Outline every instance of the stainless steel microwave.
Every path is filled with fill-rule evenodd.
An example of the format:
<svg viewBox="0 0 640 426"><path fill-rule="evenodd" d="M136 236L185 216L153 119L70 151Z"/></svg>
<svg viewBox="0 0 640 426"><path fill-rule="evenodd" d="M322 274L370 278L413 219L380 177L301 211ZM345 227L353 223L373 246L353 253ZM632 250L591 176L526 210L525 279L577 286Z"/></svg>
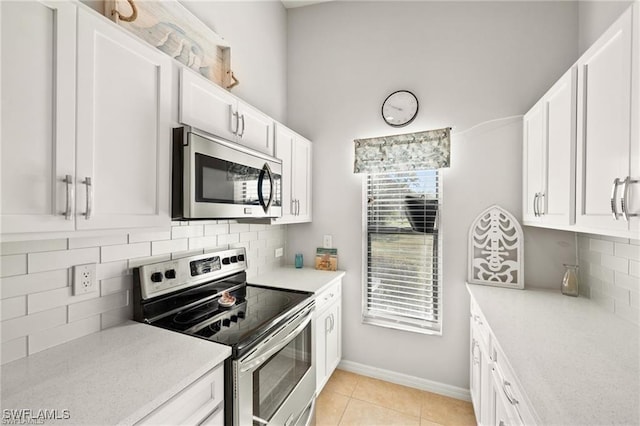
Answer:
<svg viewBox="0 0 640 426"><path fill-rule="evenodd" d="M282 162L278 159L212 136L189 127L180 127L173 130L172 207L173 220L263 218L276 218L282 216L281 189Z"/></svg>

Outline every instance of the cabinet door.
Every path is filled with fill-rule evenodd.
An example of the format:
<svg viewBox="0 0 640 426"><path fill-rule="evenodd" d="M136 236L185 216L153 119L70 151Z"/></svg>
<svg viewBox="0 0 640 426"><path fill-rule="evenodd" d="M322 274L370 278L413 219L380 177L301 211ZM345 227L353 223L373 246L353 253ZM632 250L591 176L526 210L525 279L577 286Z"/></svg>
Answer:
<svg viewBox="0 0 640 426"><path fill-rule="evenodd" d="M231 141L235 141L239 123L237 111L237 99L225 90L192 71L181 67L179 118L180 122Z"/></svg>
<svg viewBox="0 0 640 426"><path fill-rule="evenodd" d="M171 60L166 55L128 35L114 24L91 11L79 10L78 21L78 112L77 138L77 229L96 229L149 226L168 226L170 221L168 214L171 89Z"/></svg>
<svg viewBox="0 0 640 426"><path fill-rule="evenodd" d="M293 146L293 178L292 187L293 197L297 203L297 211L296 222L306 222L311 221L311 186L312 146L311 142L301 137L297 137Z"/></svg>
<svg viewBox="0 0 640 426"><path fill-rule="evenodd" d="M541 195L540 206L543 223L553 225L569 225L573 223L575 199L575 134L576 71L575 67L566 72L544 97L546 130L543 159L545 164L543 176L544 180L544 187Z"/></svg>
<svg viewBox="0 0 640 426"><path fill-rule="evenodd" d="M278 219L278 223L282 223L290 221L294 219L295 211L294 201L292 197L293 167L293 158L292 158L294 139L294 134L287 128L278 124L276 127L275 150L275 156L282 161L282 217Z"/></svg>
<svg viewBox="0 0 640 426"><path fill-rule="evenodd" d="M544 156L544 105L541 100L524 116L523 135L523 222L539 222L538 209L538 198L543 186Z"/></svg>
<svg viewBox="0 0 640 426"><path fill-rule="evenodd" d="M470 322L470 392L475 415L477 419L481 419L482 409L481 393L482 385L481 357L482 355L478 343L473 318Z"/></svg>
<svg viewBox="0 0 640 426"><path fill-rule="evenodd" d="M326 353L325 358L325 376L329 378L339 364L341 357L341 300L337 299L332 305L328 312L328 328L325 336L326 342L325 349Z"/></svg>
<svg viewBox="0 0 640 426"><path fill-rule="evenodd" d="M76 6L66 2L4 2L0 2L2 70L1 75L1 174L2 228L4 233L74 230L72 196L75 161L75 92ZM64 181L67 174L71 177L68 186ZM68 211L67 220L63 213Z"/></svg>
<svg viewBox="0 0 640 426"><path fill-rule="evenodd" d="M327 376L326 359L326 335L330 327L329 311L326 310L321 313L319 313L315 320L315 340L316 344L315 353L316 357L315 361L316 369L316 393L319 395L329 377Z"/></svg>
<svg viewBox="0 0 640 426"><path fill-rule="evenodd" d="M258 110L240 101L238 103L238 112L240 119L237 142L243 145L269 155L274 156L274 123L271 118Z"/></svg>
<svg viewBox="0 0 640 426"><path fill-rule="evenodd" d="M615 179L623 179L631 173L629 169L631 104L631 10L627 10L583 56L578 62L578 76L577 179L576 224L589 228L609 230L628 230L628 222L614 219L610 200ZM621 206L616 202L618 211Z"/></svg>

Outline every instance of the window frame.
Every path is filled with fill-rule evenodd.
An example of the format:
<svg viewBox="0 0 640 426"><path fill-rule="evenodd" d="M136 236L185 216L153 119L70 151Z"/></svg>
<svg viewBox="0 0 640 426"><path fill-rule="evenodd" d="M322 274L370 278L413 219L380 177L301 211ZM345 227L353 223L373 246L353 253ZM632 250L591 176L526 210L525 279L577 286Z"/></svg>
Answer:
<svg viewBox="0 0 640 426"><path fill-rule="evenodd" d="M368 238L368 179L370 174L366 173L362 174L362 198L361 202L362 210L362 268L361 273L362 280L361 287L362 291L361 298L361 324L370 325L428 335L442 336L443 332L444 305L443 282L443 222L442 218L443 192L442 171L436 170L438 182L438 210L437 225L438 229L437 248L437 265L438 273L437 278L438 298L437 307L439 314L437 323L437 327L431 327L413 326L403 323L399 323L389 319L379 318L374 318L367 316L368 284L369 243Z"/></svg>

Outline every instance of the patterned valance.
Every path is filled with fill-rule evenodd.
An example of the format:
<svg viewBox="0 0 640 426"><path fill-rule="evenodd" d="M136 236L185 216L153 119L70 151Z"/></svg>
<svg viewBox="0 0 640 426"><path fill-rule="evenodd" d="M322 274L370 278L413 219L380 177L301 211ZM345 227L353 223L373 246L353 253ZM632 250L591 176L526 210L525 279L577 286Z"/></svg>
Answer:
<svg viewBox="0 0 640 426"><path fill-rule="evenodd" d="M406 134L364 139L354 139L355 150L354 173L374 173L416 170L429 170L449 167L450 159L450 128L440 129Z"/></svg>

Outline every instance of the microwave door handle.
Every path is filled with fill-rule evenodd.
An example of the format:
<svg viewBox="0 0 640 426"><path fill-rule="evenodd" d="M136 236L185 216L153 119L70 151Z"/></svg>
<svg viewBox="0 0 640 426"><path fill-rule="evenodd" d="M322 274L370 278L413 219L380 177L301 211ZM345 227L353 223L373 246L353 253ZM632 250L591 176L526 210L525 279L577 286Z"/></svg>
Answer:
<svg viewBox="0 0 640 426"><path fill-rule="evenodd" d="M273 191L274 193L273 184L273 177L270 168L266 162L260 173L258 180L258 194L259 202L263 209L265 213L267 212L272 203L273 199ZM267 175L270 183L270 191L269 199L267 203L265 203L263 192L263 183L265 174Z"/></svg>

